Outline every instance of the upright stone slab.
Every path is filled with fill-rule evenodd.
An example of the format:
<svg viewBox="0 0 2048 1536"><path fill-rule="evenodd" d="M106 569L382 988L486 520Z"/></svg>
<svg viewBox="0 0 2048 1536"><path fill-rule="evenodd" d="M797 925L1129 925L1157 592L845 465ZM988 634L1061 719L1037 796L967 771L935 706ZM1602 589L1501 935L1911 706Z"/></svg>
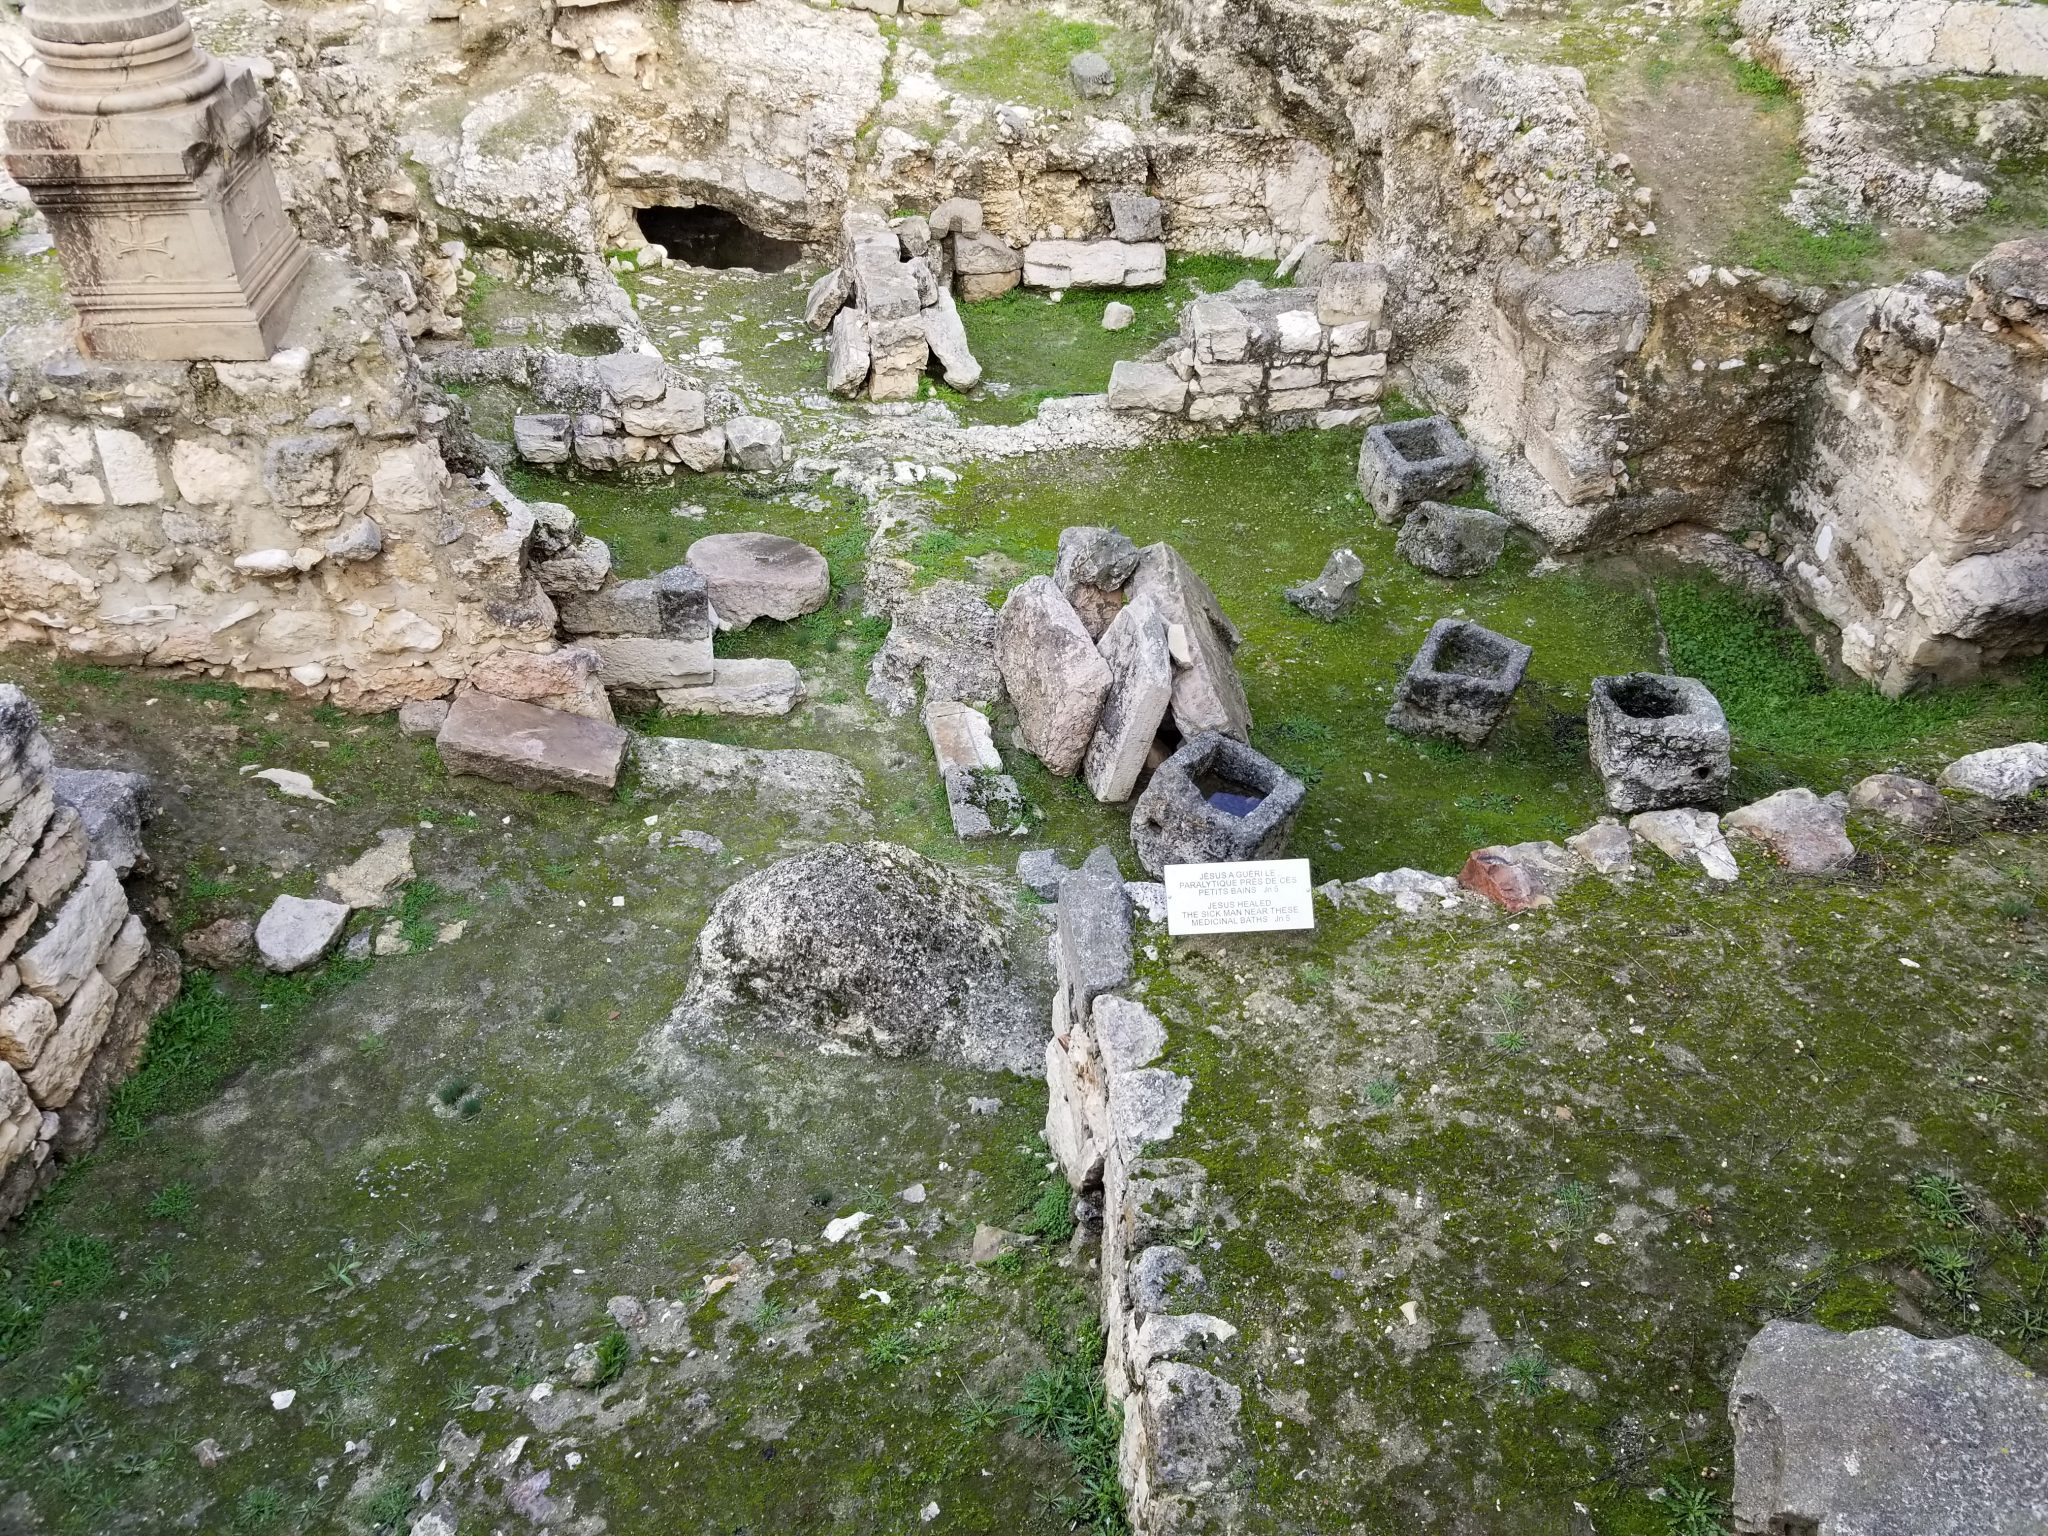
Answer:
<svg viewBox="0 0 2048 1536"><path fill-rule="evenodd" d="M1111 683L1082 767L1084 778L1098 802L1120 803L1131 796L1172 701L1173 673L1165 622L1149 597L1122 609L1103 632L1096 648L1110 672Z"/></svg>
<svg viewBox="0 0 2048 1536"><path fill-rule="evenodd" d="M1050 577L1039 575L1011 590L996 620L996 659L1003 683L1016 706L1023 743L1054 775L1071 776L1080 768L1111 685L1111 674L1077 614Z"/></svg>
<svg viewBox="0 0 2048 1536"><path fill-rule="evenodd" d="M1142 549L1128 589L1131 600L1152 599L1169 628L1169 642L1176 671L1172 709L1175 726L1186 739L1211 729L1248 743L1252 724L1249 707L1232 655L1240 637L1211 590L1173 546L1161 542Z"/></svg>
<svg viewBox="0 0 2048 1536"><path fill-rule="evenodd" d="M308 256L282 206L267 150L268 100L245 66L227 66L199 49L176 0L42 0L24 13L41 68L27 76L27 101L7 123L7 167L47 218L63 266L66 291L79 317L79 348L90 356L118 359L267 360L284 331Z"/></svg>

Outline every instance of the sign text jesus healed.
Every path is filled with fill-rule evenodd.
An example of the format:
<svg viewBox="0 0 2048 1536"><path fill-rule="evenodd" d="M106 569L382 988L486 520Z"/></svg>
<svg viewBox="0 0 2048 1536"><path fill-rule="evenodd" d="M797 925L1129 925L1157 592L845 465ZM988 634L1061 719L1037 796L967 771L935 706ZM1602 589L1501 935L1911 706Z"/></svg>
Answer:
<svg viewBox="0 0 2048 1536"><path fill-rule="evenodd" d="M1314 916L1308 859L1166 865L1164 872L1168 913L1168 931L1172 936L1314 928Z"/></svg>

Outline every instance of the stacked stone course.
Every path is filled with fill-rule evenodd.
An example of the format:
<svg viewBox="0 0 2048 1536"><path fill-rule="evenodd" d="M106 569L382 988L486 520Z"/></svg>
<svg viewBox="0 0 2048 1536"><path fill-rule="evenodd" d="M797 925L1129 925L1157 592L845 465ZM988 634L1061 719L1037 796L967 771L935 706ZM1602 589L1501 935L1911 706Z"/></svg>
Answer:
<svg viewBox="0 0 2048 1536"><path fill-rule="evenodd" d="M153 1019L178 989L179 968L172 950L152 944L121 883L140 855L131 835L140 819L134 777L94 770L59 770L34 702L17 686L0 684L0 1224L14 1219L57 1174L61 1162L88 1152L101 1137L113 1092L138 1066Z"/></svg>

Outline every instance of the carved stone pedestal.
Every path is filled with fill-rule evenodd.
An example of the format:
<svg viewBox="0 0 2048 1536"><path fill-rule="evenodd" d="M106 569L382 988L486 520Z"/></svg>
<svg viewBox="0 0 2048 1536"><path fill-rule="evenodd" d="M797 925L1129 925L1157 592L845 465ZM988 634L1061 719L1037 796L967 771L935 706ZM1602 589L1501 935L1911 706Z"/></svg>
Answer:
<svg viewBox="0 0 2048 1536"><path fill-rule="evenodd" d="M7 122L7 166L49 222L79 321L79 348L89 356L123 360L261 360L271 355L287 322L307 255L282 205L267 155L268 101L246 71L229 68L197 48L176 0L35 0L24 9L40 65L29 77L30 102Z"/></svg>

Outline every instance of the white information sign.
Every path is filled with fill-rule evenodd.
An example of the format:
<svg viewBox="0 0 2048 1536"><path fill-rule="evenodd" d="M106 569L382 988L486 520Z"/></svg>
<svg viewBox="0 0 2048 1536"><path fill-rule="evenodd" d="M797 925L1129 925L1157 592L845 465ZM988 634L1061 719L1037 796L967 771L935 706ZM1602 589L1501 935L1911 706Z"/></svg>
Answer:
<svg viewBox="0 0 2048 1536"><path fill-rule="evenodd" d="M1315 926L1309 859L1167 865L1164 871L1170 936L1216 933L1311 929Z"/></svg>

